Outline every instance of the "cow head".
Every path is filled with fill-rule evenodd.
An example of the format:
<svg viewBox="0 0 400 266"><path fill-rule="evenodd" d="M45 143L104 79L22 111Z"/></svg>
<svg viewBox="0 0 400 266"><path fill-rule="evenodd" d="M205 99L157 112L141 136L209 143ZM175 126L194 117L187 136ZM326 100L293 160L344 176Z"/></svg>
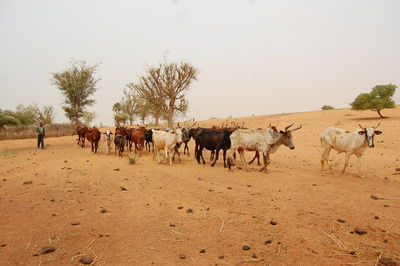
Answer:
<svg viewBox="0 0 400 266"><path fill-rule="evenodd" d="M374 142L374 137L375 135L379 135L383 132L381 131L377 131L376 129L380 124L380 123L375 127L367 127L369 128L362 127L359 123L359 126L362 130L357 133L365 136L365 140L367 141L368 145L369 148L373 148L375 147Z"/></svg>
<svg viewBox="0 0 400 266"><path fill-rule="evenodd" d="M176 142L181 143L183 142L183 135L182 130L181 128L177 128L176 130L175 128L175 132L178 136L178 141Z"/></svg>
<svg viewBox="0 0 400 266"><path fill-rule="evenodd" d="M280 141L286 146L291 149L295 149L295 146L293 140L292 132L298 130L302 128L302 125L299 126L299 127L289 130L290 127L294 125L295 124L290 124L292 125L287 126L284 131L282 130L278 132L282 135Z"/></svg>
<svg viewBox="0 0 400 266"><path fill-rule="evenodd" d="M108 140L112 140L113 136L113 134L110 130L106 130L108 131L102 133L105 135L105 139Z"/></svg>

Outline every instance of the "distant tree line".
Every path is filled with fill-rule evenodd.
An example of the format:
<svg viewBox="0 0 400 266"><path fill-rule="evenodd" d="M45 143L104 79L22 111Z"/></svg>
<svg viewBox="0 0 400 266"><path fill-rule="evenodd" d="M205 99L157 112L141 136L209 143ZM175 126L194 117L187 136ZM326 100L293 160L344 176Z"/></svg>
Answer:
<svg viewBox="0 0 400 266"><path fill-rule="evenodd" d="M17 106L15 111L7 110L0 110L0 129L4 129L7 126L19 127L23 127L30 126L35 124L43 123L44 125L53 123L55 113L53 106L45 106L41 109L36 103L29 105L25 106L21 104Z"/></svg>

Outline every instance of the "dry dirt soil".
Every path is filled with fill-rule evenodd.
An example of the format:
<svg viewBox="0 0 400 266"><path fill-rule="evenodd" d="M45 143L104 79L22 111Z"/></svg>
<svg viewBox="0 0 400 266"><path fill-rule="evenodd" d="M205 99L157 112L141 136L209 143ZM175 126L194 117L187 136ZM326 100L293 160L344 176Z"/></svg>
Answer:
<svg viewBox="0 0 400 266"><path fill-rule="evenodd" d="M210 153L206 151L207 165L200 165L194 160L192 139L190 156L182 155L182 162L172 166L156 164L150 152L143 152L134 165L128 164L128 157L106 156L103 140L97 154L90 153L90 147L81 148L76 145L76 136L45 138L46 150L36 150L36 139L0 141L0 265L79 265L82 256L90 256L94 265L341 265L372 265L400 261L400 200L374 200L371 195L387 198L400 198L400 159L399 132L400 128L400 107L382 112L391 118L379 119L374 111L356 112L347 109L237 118L238 123L244 121L247 128L267 127L269 120L280 129L293 122L304 125L302 129L294 133L295 151L282 146L273 156L268 175L258 171L259 167L253 164L251 171L247 172L239 160L231 172L224 169L221 158L215 167L210 167ZM320 168L321 149L319 135L324 128L331 126L355 130L360 122L363 126L376 126L380 120L383 134L375 137L376 147L365 151L362 177L357 176L357 159L352 157L346 173L339 177L345 154L331 153L332 170L321 173ZM201 122L200 126L222 125L222 120L215 119ZM43 254L40 249L50 245L56 249ZM247 152L247 158L251 158L254 153Z"/></svg>

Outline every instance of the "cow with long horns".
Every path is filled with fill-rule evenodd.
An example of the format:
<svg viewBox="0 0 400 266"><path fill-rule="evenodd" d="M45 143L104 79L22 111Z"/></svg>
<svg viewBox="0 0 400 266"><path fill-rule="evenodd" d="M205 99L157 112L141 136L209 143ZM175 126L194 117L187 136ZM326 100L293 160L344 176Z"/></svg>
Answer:
<svg viewBox="0 0 400 266"><path fill-rule="evenodd" d="M359 123L360 130L350 131L342 129L331 127L325 129L320 135L321 143L323 150L321 158L321 171L325 170L324 169L324 163L326 162L329 168L332 169L328 161L329 154L332 148L339 153L346 153L345 162L341 175L344 173L349 161L350 156L353 154L357 156L358 160L358 172L361 177L361 159L364 152L367 147L371 148L375 148L374 139L374 135L380 135L382 132L375 129L380 125L380 123L375 127L362 127Z"/></svg>
<svg viewBox="0 0 400 266"><path fill-rule="evenodd" d="M242 162L244 165L246 170L249 170L246 162L244 156L244 151L260 151L263 155L264 163L264 167L261 168L260 171L264 170L267 174L267 166L270 160L269 158L269 154L275 152L282 144L292 149L296 148L294 147L292 132L302 128L301 124L299 127L290 130L288 129L294 125L292 124L285 128L285 130L278 131L275 127L270 127L263 129L254 130L246 129L238 129L230 135L231 143L231 147L228 154L228 166L230 170L233 163L233 154L237 151L239 152Z"/></svg>

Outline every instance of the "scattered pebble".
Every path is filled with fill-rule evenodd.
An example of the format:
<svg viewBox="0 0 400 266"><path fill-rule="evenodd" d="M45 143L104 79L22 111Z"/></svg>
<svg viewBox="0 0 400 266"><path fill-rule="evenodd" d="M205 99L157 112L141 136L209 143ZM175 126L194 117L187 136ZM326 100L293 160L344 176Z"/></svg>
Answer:
<svg viewBox="0 0 400 266"><path fill-rule="evenodd" d="M186 210L186 213L193 213L193 210L190 208Z"/></svg>
<svg viewBox="0 0 400 266"><path fill-rule="evenodd" d="M264 243L265 245L273 243L272 242L272 240L266 240Z"/></svg>
<svg viewBox="0 0 400 266"><path fill-rule="evenodd" d="M88 256L84 256L80 258L79 262L83 264L91 264L93 261L94 260L90 257Z"/></svg>
<svg viewBox="0 0 400 266"><path fill-rule="evenodd" d="M345 223L346 221L343 219L337 219L337 222L341 223Z"/></svg>
<svg viewBox="0 0 400 266"><path fill-rule="evenodd" d="M254 252L252 255L252 258L256 259L257 258L258 258L256 254Z"/></svg>
<svg viewBox="0 0 400 266"><path fill-rule="evenodd" d="M396 261L395 261L392 259L387 257L383 257L381 258L380 258L378 262L380 265L389 266L398 266L400 263Z"/></svg>
<svg viewBox="0 0 400 266"><path fill-rule="evenodd" d="M251 249L249 246L245 245L242 247L242 250L246 250L246 251Z"/></svg>
<svg viewBox="0 0 400 266"><path fill-rule="evenodd" d="M269 224L273 225L277 225L277 222L273 220L269 222L271 223Z"/></svg>
<svg viewBox="0 0 400 266"><path fill-rule="evenodd" d="M120 187L121 191L126 191L128 190L124 187Z"/></svg>
<svg viewBox="0 0 400 266"><path fill-rule="evenodd" d="M23 185L28 185L33 184L33 181L31 180L29 181L27 181L23 182Z"/></svg>
<svg viewBox="0 0 400 266"><path fill-rule="evenodd" d="M56 250L54 246L47 246L43 247L40 251L41 254L45 254L53 252Z"/></svg>
<svg viewBox="0 0 400 266"><path fill-rule="evenodd" d="M400 171L400 168L395 168L396 171Z"/></svg>
<svg viewBox="0 0 400 266"><path fill-rule="evenodd" d="M200 249L199 253L206 253L206 250L204 249Z"/></svg>
<svg viewBox="0 0 400 266"><path fill-rule="evenodd" d="M357 226L354 230L355 233L359 235L363 235L368 233L364 230L360 228L357 228Z"/></svg>
<svg viewBox="0 0 400 266"><path fill-rule="evenodd" d="M228 190L232 190L232 187L227 187Z"/></svg>
<svg viewBox="0 0 400 266"><path fill-rule="evenodd" d="M219 259L224 259L226 257L222 256L218 256Z"/></svg>
<svg viewBox="0 0 400 266"><path fill-rule="evenodd" d="M178 206L177 209L183 209L183 206Z"/></svg>
<svg viewBox="0 0 400 266"><path fill-rule="evenodd" d="M317 186L317 184L312 184L313 186Z"/></svg>
<svg viewBox="0 0 400 266"><path fill-rule="evenodd" d="M374 219L380 219L380 217L378 216L374 216Z"/></svg>
<svg viewBox="0 0 400 266"><path fill-rule="evenodd" d="M67 160L65 160L64 163L67 163Z"/></svg>
<svg viewBox="0 0 400 266"><path fill-rule="evenodd" d="M185 259L187 257L183 254L180 254L179 257L181 259Z"/></svg>
<svg viewBox="0 0 400 266"><path fill-rule="evenodd" d="M386 204L384 205L382 206L384 207L388 207L390 206Z"/></svg>
<svg viewBox="0 0 400 266"><path fill-rule="evenodd" d="M103 213L107 213L109 211L107 210L103 208L103 210L102 208L100 212Z"/></svg>
<svg viewBox="0 0 400 266"><path fill-rule="evenodd" d="M74 225L79 225L81 223L76 221L75 222L71 222L71 225L76 226Z"/></svg>
<svg viewBox="0 0 400 266"><path fill-rule="evenodd" d="M120 171L120 169L118 168L116 168L112 170L116 171Z"/></svg>
<svg viewBox="0 0 400 266"><path fill-rule="evenodd" d="M5 243L1 244L0 243L0 247L4 247L8 244L3 244Z"/></svg>

